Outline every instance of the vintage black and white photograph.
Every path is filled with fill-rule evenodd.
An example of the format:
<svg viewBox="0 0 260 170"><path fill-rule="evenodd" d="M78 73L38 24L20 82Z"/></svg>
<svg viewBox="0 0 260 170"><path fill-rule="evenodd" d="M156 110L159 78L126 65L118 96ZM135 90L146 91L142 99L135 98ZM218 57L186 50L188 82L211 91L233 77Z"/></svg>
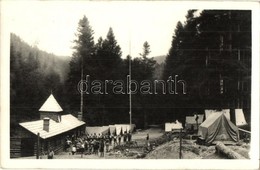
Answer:
<svg viewBox="0 0 260 170"><path fill-rule="evenodd" d="M253 8L241 5L241 9L222 4L222 9L195 5L186 5L176 1L54 1L29 1L5 3L8 10L5 16L9 31L7 44L10 69L9 74L9 113L8 125L10 129L6 137L9 142L8 157L11 161L20 160L59 160L64 159L68 162L75 160L146 160L204 160L252 160L252 137L253 125L252 120L259 112L252 111L253 93L252 65L254 64L253 50Z"/></svg>

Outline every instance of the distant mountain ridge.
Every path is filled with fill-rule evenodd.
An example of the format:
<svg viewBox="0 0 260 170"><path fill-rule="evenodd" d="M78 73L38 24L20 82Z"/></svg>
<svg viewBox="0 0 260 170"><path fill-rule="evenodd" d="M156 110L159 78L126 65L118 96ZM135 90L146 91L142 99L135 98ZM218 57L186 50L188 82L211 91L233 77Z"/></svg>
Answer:
<svg viewBox="0 0 260 170"><path fill-rule="evenodd" d="M162 55L153 57L154 59L154 61L155 59L157 63L160 64L164 62L165 62L166 56L167 55Z"/></svg>
<svg viewBox="0 0 260 170"><path fill-rule="evenodd" d="M155 68L153 77L156 79L162 79L162 76L165 64L166 55L163 55L159 56L153 57L154 59L157 63L155 66Z"/></svg>
<svg viewBox="0 0 260 170"><path fill-rule="evenodd" d="M23 41L20 37L12 33L11 34L11 43L14 47L14 51L21 53L25 56L29 56L29 53L33 53L37 58L39 61L40 67L42 72L46 74L52 73L53 72L58 74L62 82L66 81L69 70L69 63L71 59L69 56L57 56L41 50L36 47L31 46L27 43ZM161 56L157 56L153 57L154 59L157 63L155 73L155 77L160 78L164 67L163 63L165 62L166 56L167 55L159 55ZM27 57L24 57L25 61Z"/></svg>
<svg viewBox="0 0 260 170"><path fill-rule="evenodd" d="M44 72L46 74L53 73L53 72L58 74L62 83L63 82L67 79L67 74L69 70L69 65L70 57L66 56L57 56L41 50L36 47L31 46L27 43L23 41L20 37L12 33L11 34L10 36L11 44L13 47L14 52L19 53L21 54L22 58L22 60L27 60L30 53L34 55L37 59L39 61L40 67L40 71Z"/></svg>

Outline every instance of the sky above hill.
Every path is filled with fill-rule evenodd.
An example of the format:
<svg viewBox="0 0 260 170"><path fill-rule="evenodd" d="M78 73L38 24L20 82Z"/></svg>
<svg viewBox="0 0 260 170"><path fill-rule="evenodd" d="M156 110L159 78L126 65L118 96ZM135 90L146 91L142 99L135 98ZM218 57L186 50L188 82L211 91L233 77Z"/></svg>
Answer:
<svg viewBox="0 0 260 170"><path fill-rule="evenodd" d="M3 9L5 28L21 37L23 40L31 45L36 45L42 50L62 56L71 56L73 52L73 41L76 37L75 34L77 30L79 20L85 15L89 20L94 32L95 43L100 36L105 38L110 26L113 29L116 39L122 50L122 57L124 58L129 54L134 57L138 56L142 51L143 43L147 40L151 47L151 52L150 56L155 56L166 55L169 50L176 25L178 21L184 22L186 13L190 9L203 9L203 7L214 8L221 7L237 8L237 5L227 6L227 3L223 4L213 3L199 3L168 1L120 1L46 1L5 1Z"/></svg>
<svg viewBox="0 0 260 170"><path fill-rule="evenodd" d="M71 56L73 49L73 41L76 37L77 28L79 20L85 15L89 20L93 30L95 43L100 36L105 38L109 28L112 27L117 41L121 48L123 53L122 57L125 58L126 55L138 56L142 51L142 45L147 40L151 47L151 56L163 55L167 54L171 44L172 37L176 24L179 20L184 21L188 9L182 6L172 2L102 2L64 1L66 2L56 1L53 2L47 1L36 2L32 1L24 1L20 2L16 1L15 3L8 3L6 10L7 11L6 20L10 31L20 36L23 40L31 45L36 45L41 49L57 55Z"/></svg>

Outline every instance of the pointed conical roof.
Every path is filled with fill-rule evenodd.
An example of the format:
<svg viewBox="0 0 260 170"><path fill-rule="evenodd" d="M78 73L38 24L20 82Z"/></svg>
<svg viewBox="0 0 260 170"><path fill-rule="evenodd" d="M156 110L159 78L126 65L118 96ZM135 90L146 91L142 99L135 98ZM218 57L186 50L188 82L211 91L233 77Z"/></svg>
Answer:
<svg viewBox="0 0 260 170"><path fill-rule="evenodd" d="M41 107L39 110L39 111L54 112L59 112L63 111L63 110L56 100L52 94L51 94L45 102Z"/></svg>

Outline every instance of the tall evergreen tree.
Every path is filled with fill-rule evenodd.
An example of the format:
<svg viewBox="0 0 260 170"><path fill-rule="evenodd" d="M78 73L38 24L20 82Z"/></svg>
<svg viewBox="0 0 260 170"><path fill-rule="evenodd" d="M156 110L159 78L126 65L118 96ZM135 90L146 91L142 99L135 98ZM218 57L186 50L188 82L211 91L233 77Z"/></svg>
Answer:
<svg viewBox="0 0 260 170"><path fill-rule="evenodd" d="M69 83L69 87L68 91L70 92L72 110L77 111L79 107L80 99L80 95L77 89L77 85L81 78L82 73L81 69L83 66L83 72L84 76L89 75L92 80L94 79L103 81L108 80L119 80L123 79L122 75L122 63L121 54L122 54L120 46L118 45L114 34L112 28L109 29L106 39L99 38L97 43L94 45L93 36L93 31L85 15L79 22L77 38L75 41L75 51L71 60L70 65L70 71L68 83ZM83 116L89 120L88 123L97 125L98 124L104 124L106 120L111 120L109 114L109 108L112 107L116 108L117 103L122 101L120 96L115 97L112 93L112 88L108 87L107 91L108 93L107 95L97 94L88 94L84 95L84 106L88 106L84 108L85 112ZM102 88L102 93L104 93L104 88Z"/></svg>
<svg viewBox="0 0 260 170"><path fill-rule="evenodd" d="M147 79L149 80L153 78L153 74L155 67L156 62L152 56L152 58L148 58L148 57L150 53L151 52L149 43L146 40L143 45L143 52L138 54L142 57L140 58L136 58L132 61L134 61L134 66L136 62L136 64L139 68L143 70L144 71L138 70L134 70L134 72L139 72L140 76L140 80L144 80Z"/></svg>
<svg viewBox="0 0 260 170"><path fill-rule="evenodd" d="M180 50L181 42L182 44L183 34L183 24L179 21L177 24L176 28L173 35L172 40L171 47L165 61L166 64L165 65L163 74L163 78L166 79L173 74L172 72L174 67L177 65L181 58L179 54Z"/></svg>
<svg viewBox="0 0 260 170"><path fill-rule="evenodd" d="M121 56L122 54L120 46L118 45L112 28L109 28L106 39L102 40L102 38L99 39L97 46L98 46L97 51L97 57L99 64L99 78L104 79L104 78L109 79L118 79L120 75L119 67L120 67L122 61Z"/></svg>
<svg viewBox="0 0 260 170"><path fill-rule="evenodd" d="M96 45L97 49L96 50L96 57L97 65L96 69L97 75L96 73L96 78L103 81L107 81L112 80L112 81L119 80L123 80L125 79L124 75L122 71L123 69L123 65L121 57L122 54L120 46L118 44L112 28L109 28L107 35L105 39L99 38L98 42ZM107 94L103 95L98 94L98 99L97 103L99 104L99 112L101 117L99 119L101 120L100 124L103 124L109 121L112 121L112 117L114 117L114 114L122 112L119 108L124 107L126 103L128 102L124 103L121 101L126 101L126 96L117 94L113 94L113 90L111 84L108 84L105 94L107 91Z"/></svg>
<svg viewBox="0 0 260 170"><path fill-rule="evenodd" d="M146 40L143 45L143 52L139 54L144 58L145 58L149 55L151 51L150 50L150 46L148 42Z"/></svg>
<svg viewBox="0 0 260 170"><path fill-rule="evenodd" d="M194 11L188 11L184 25L178 22L172 42L172 46L167 57L164 73L165 78L170 75L175 74L181 75L183 79L187 81L187 95L182 98L177 98L181 101L187 98L187 102L181 102L188 104L184 107L226 108L236 108L242 105L241 101L246 98L250 99L250 89L246 92L242 92L242 84L250 84L250 75L251 65L249 64L251 60L251 18L251 13L247 11L213 10L203 10L199 16L194 16ZM240 59L243 54L243 60Z"/></svg>
<svg viewBox="0 0 260 170"><path fill-rule="evenodd" d="M70 62L70 70L68 78L68 87L67 91L69 96L70 96L70 101L69 101L73 111L79 111L80 107L81 96L80 93L77 88L78 82L82 79L86 77L84 76L90 74L93 72L94 66L95 61L93 59L95 50L94 39L93 35L94 33L92 29L86 16L83 16L83 18L79 20L77 32L76 36L74 49L75 49L73 56ZM86 102L86 100L84 100L85 103L83 104L84 106Z"/></svg>

